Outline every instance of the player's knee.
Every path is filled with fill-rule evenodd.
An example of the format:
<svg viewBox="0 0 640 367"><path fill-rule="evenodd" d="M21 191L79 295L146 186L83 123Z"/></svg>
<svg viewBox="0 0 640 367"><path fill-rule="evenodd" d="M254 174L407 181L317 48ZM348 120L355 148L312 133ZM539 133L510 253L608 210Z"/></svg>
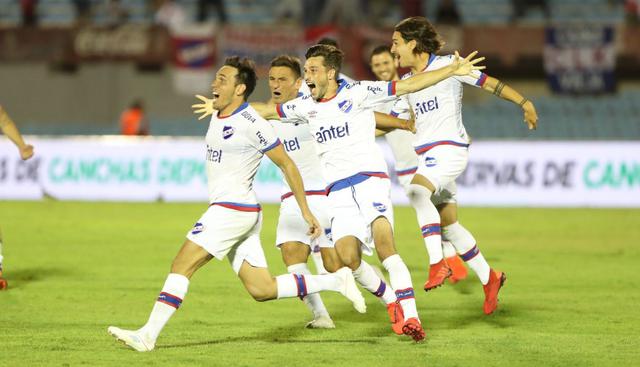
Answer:
<svg viewBox="0 0 640 367"><path fill-rule="evenodd" d="M342 267L343 267L342 262L336 259L332 259L326 260L323 257L323 264L326 270L331 273L334 273Z"/></svg>

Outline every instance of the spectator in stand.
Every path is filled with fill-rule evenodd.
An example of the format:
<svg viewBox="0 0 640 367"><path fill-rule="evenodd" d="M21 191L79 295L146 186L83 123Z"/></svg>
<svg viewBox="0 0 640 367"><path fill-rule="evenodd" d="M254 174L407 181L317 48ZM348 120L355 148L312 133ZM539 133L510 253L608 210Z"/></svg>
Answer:
<svg viewBox="0 0 640 367"><path fill-rule="evenodd" d="M106 25L115 27L122 25L128 21L129 15L127 9L122 4L120 0L107 0L105 4L106 20Z"/></svg>
<svg viewBox="0 0 640 367"><path fill-rule="evenodd" d="M215 6L216 14L220 23L223 24L227 23L227 16L224 4L224 0L198 0L198 9L197 18L198 22L204 22L207 20L210 7Z"/></svg>
<svg viewBox="0 0 640 367"><path fill-rule="evenodd" d="M454 0L442 0L438 8L436 15L436 19L439 24L457 25L461 23L460 15L456 4Z"/></svg>
<svg viewBox="0 0 640 367"><path fill-rule="evenodd" d="M22 23L23 26L37 26L37 8L38 0L20 0Z"/></svg>
<svg viewBox="0 0 640 367"><path fill-rule="evenodd" d="M158 24L163 25L169 29L172 33L182 28L185 24L187 19L186 14L182 6L174 0L160 0L157 4L158 6L155 15L155 23Z"/></svg>
<svg viewBox="0 0 640 367"><path fill-rule="evenodd" d="M550 19L550 9L547 0L512 0L513 9L514 9L513 21L514 21L525 16L528 9L530 8L537 7L541 8L543 12L546 19Z"/></svg>
<svg viewBox="0 0 640 367"><path fill-rule="evenodd" d="M347 26L356 22L357 20L362 18L362 11L358 0L327 0L320 16L320 24L333 24Z"/></svg>
<svg viewBox="0 0 640 367"><path fill-rule="evenodd" d="M121 135L137 135L142 136L149 135L149 124L144 111L143 102L137 98L121 115L120 119Z"/></svg>
<svg viewBox="0 0 640 367"><path fill-rule="evenodd" d="M76 23L79 25L85 25L91 23L91 18L92 6L90 0L74 0L73 3L75 11L76 19Z"/></svg>
<svg viewBox="0 0 640 367"><path fill-rule="evenodd" d="M625 3L625 9L626 17L628 22L634 24L638 24L640 21L640 0L626 0Z"/></svg>
<svg viewBox="0 0 640 367"><path fill-rule="evenodd" d="M300 25L302 22L303 5L301 0L280 0L274 10L274 13L277 24L291 24Z"/></svg>

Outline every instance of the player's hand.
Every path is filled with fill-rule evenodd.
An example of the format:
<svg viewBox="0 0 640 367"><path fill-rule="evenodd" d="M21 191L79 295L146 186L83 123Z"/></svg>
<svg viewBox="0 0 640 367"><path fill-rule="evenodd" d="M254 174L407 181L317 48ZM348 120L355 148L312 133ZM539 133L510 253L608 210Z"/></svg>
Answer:
<svg viewBox="0 0 640 367"><path fill-rule="evenodd" d="M535 130L537 127L537 122L538 118L537 113L533 104L531 101L527 101L522 107L524 111L524 119L525 123L527 123L529 130Z"/></svg>
<svg viewBox="0 0 640 367"><path fill-rule="evenodd" d="M33 156L34 152L34 148L32 145L28 145L28 144L19 149L21 158L24 160L27 160Z"/></svg>
<svg viewBox="0 0 640 367"><path fill-rule="evenodd" d="M406 126L405 130L407 130L413 133L414 134L417 132L415 119L416 120L415 114L412 108L409 108L410 119L408 120L406 120Z"/></svg>
<svg viewBox="0 0 640 367"><path fill-rule="evenodd" d="M484 60L484 57L474 58L478 51L474 51L465 58L461 59L458 51L455 51L455 55L453 63L451 65L454 75L464 76L468 75L473 76L472 71L485 69L485 66L475 65Z"/></svg>
<svg viewBox="0 0 640 367"><path fill-rule="evenodd" d="M303 217L309 226L309 229L307 233L311 238L313 240L317 239L322 233L324 231L318 221L313 214L309 213L306 214L303 214Z"/></svg>
<svg viewBox="0 0 640 367"><path fill-rule="evenodd" d="M194 96L203 102L202 103L194 104L191 106L193 110L194 114L203 114L197 120L201 120L206 117L213 114L214 110L213 105L213 99L208 98L201 95Z"/></svg>

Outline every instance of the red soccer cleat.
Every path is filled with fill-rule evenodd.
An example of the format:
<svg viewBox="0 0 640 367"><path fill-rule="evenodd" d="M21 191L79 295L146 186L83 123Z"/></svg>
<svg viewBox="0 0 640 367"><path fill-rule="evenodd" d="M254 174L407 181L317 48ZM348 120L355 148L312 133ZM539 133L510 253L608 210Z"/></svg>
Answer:
<svg viewBox="0 0 640 367"><path fill-rule="evenodd" d="M402 328L403 334L410 336L414 341L419 342L425 339L425 332L422 327L420 321L416 318L409 318L404 324Z"/></svg>
<svg viewBox="0 0 640 367"><path fill-rule="evenodd" d="M505 273L497 271L491 269L490 271L489 280L487 284L483 286L485 297L483 308L485 314L488 315L492 314L497 308L498 304L498 294L506 279Z"/></svg>
<svg viewBox="0 0 640 367"><path fill-rule="evenodd" d="M391 321L392 326L392 330L398 335L404 335L403 329L404 323L404 315L402 307L398 301L387 304L387 311Z"/></svg>
<svg viewBox="0 0 640 367"><path fill-rule="evenodd" d="M458 256L458 255L446 258L445 261L452 271L452 275L448 279L451 284L455 284L459 281L466 279L468 272L463 260Z"/></svg>
<svg viewBox="0 0 640 367"><path fill-rule="evenodd" d="M446 279L452 275L452 271L451 270L443 258L441 261L435 264L430 265L429 276L428 280L424 286L424 290L428 292L433 289L442 285L445 279Z"/></svg>

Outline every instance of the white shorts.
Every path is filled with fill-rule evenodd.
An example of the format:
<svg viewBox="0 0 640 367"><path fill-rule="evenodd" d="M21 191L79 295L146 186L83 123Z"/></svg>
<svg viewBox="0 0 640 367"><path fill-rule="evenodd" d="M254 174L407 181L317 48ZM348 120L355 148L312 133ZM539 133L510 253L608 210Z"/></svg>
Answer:
<svg viewBox="0 0 640 367"><path fill-rule="evenodd" d="M333 242L330 240L331 236L331 224L328 209L329 204L326 195L307 195L307 201L311 211L324 229L325 233L312 242L307 232L309 227L303 217L295 197L291 196L285 199L281 202L276 237L276 246L279 247L286 242L300 242L311 247L315 251L316 247L333 248Z"/></svg>
<svg viewBox="0 0 640 367"><path fill-rule="evenodd" d="M367 255L372 255L374 247L371 223L377 218L382 216L388 219L392 227L394 223L393 209L390 197L390 182L388 178L371 177L355 185L338 190L332 190L328 196L332 218L331 223L331 230L334 243L345 236L354 236L362 242L362 251Z"/></svg>
<svg viewBox="0 0 640 367"><path fill-rule="evenodd" d="M212 204L187 234L187 239L198 245L219 260L223 260L226 256L237 275L244 260L252 266L266 268L267 264L260 240L260 232L262 220L261 212L250 212L240 211Z"/></svg>
<svg viewBox="0 0 640 367"><path fill-rule="evenodd" d="M431 200L434 205L438 205L448 203L457 203L456 192L457 194L457 186L455 180L443 186L439 192L431 196ZM414 175L410 174L411 175L404 175L398 176L398 180L400 184L404 189L406 194L410 197L413 196L413 190L410 185Z"/></svg>
<svg viewBox="0 0 640 367"><path fill-rule="evenodd" d="M418 164L418 169L416 173L421 175L428 179L436 188L435 194L439 195L443 189L451 189L450 183L454 183L458 176L460 176L466 167L468 162L468 149L465 147L461 147L449 145L439 145L419 155ZM453 190L455 193L455 185Z"/></svg>

